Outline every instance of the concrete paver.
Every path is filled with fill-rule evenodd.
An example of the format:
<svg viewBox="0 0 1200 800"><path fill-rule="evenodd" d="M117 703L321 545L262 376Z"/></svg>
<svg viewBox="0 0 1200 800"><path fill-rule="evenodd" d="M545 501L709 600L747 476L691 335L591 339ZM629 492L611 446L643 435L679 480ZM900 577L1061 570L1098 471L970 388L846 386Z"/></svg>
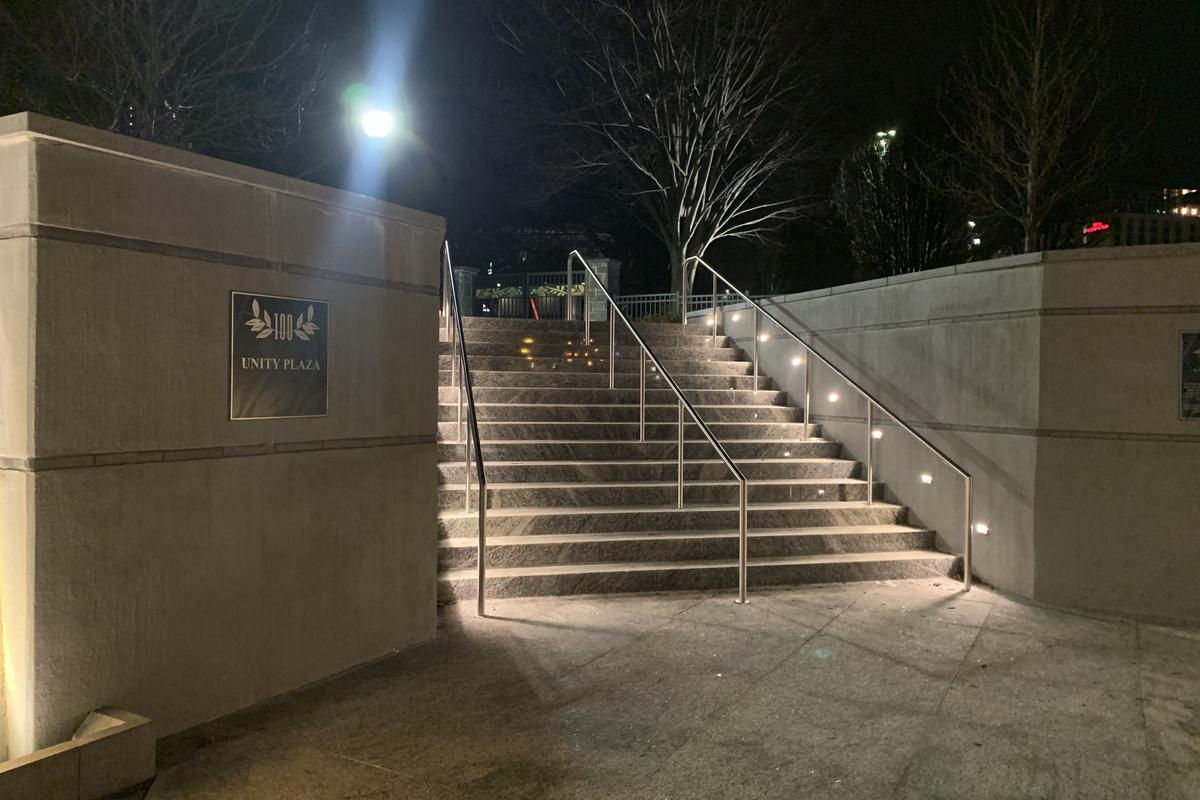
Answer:
<svg viewBox="0 0 1200 800"><path fill-rule="evenodd" d="M965 596L952 581L927 579L755 591L750 606L737 606L729 593L691 592L628 596L499 600L489 604L489 618L474 618L474 603L444 607L437 640L169 738L160 744L160 774L148 796L154 800L393 798L995 798L1196 800L1200 795L1200 631L1154 626L1039 607L979 587Z"/></svg>

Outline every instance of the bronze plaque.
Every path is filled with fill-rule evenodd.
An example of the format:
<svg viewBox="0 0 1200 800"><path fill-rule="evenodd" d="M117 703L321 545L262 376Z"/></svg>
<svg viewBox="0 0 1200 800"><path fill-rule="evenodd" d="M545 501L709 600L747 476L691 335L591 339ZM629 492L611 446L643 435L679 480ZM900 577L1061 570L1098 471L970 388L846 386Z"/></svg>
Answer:
<svg viewBox="0 0 1200 800"><path fill-rule="evenodd" d="M1182 419L1191 420L1200 419L1200 331L1181 332L1180 367L1180 415Z"/></svg>
<svg viewBox="0 0 1200 800"><path fill-rule="evenodd" d="M328 301L247 293L234 291L231 297L230 419L235 420L268 419L327 416L328 410Z"/></svg>

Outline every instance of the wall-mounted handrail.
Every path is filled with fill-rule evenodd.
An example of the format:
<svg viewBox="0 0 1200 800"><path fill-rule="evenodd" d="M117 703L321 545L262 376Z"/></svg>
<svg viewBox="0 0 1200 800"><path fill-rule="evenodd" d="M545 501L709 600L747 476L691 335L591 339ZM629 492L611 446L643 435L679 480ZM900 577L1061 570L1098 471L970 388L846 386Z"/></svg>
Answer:
<svg viewBox="0 0 1200 800"><path fill-rule="evenodd" d="M578 250L573 250L567 258L568 294L573 284L572 262L578 261L585 270L584 301L584 340L591 345L588 281L594 283L606 298L609 308L609 389L615 389L615 344L616 320L620 318L640 347L640 441L645 442L646 371L647 357L676 396L679 404L677 437L677 508L684 508L684 410L688 413L726 466L733 474L739 485L739 517L738 604L747 602L748 522L748 483L745 476L685 396L682 390L626 316L620 309L608 289Z"/></svg>
<svg viewBox="0 0 1200 800"><path fill-rule="evenodd" d="M718 279L750 307L754 309L755 317L754 363L756 377L758 372L759 315L764 316L805 349L809 356L804 363L805 370L804 427L806 439L809 431L810 394L809 364L813 356L860 394L867 402L867 483L868 503L873 502L873 443L874 433L872 423L873 411L876 407L963 478L965 483L965 535L963 551L964 589L970 590L972 583L971 567L972 553L972 522L973 510L972 477L968 472L849 376L835 365L812 345L804 340L758 302L747 295L700 257L693 256L684 261L693 261L709 270L713 277L713 309L710 323L714 336L716 332L716 283ZM686 325L686 312L683 316Z"/></svg>
<svg viewBox="0 0 1200 800"><path fill-rule="evenodd" d="M465 342L465 338L448 242L444 242L442 250L443 280L443 315L452 350L451 357L451 386L458 388L457 441L463 441L463 411L464 395L467 406L467 426L464 444L464 504L466 512L471 510L471 462L473 453L478 484L477 609L478 616L484 616L486 565L486 524L487 486L471 375Z"/></svg>

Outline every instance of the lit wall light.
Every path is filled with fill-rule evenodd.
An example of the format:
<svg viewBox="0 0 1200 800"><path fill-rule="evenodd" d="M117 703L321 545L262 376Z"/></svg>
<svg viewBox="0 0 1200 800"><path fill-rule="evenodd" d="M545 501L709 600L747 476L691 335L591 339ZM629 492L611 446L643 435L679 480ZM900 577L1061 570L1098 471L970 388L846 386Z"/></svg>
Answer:
<svg viewBox="0 0 1200 800"><path fill-rule="evenodd" d="M791 361L792 366L799 366L803 363L803 359L799 357L794 357Z"/></svg>
<svg viewBox="0 0 1200 800"><path fill-rule="evenodd" d="M764 342L768 341L769 338L767 334L760 334L759 339L760 342Z"/></svg>
<svg viewBox="0 0 1200 800"><path fill-rule="evenodd" d="M732 321L736 322L740 320L740 314L735 312L732 316Z"/></svg>
<svg viewBox="0 0 1200 800"><path fill-rule="evenodd" d="M989 526L985 523L981 522L977 522L974 526L975 532L982 535L987 535L989 532Z"/></svg>
<svg viewBox="0 0 1200 800"><path fill-rule="evenodd" d="M832 403L833 402L837 402L840 398L839 394L836 392L831 392L828 396L828 401Z"/></svg>
<svg viewBox="0 0 1200 800"><path fill-rule="evenodd" d="M709 319L708 317L706 324L710 326L716 325L714 319L710 317Z"/></svg>
<svg viewBox="0 0 1200 800"><path fill-rule="evenodd" d="M365 134L371 138L385 138L391 135L396 126L396 119L394 114L388 111L380 109L371 109L362 114L360 121L361 126Z"/></svg>
<svg viewBox="0 0 1200 800"><path fill-rule="evenodd" d="M920 479L921 483L926 484L932 484L933 480L933 476L928 473L920 473Z"/></svg>

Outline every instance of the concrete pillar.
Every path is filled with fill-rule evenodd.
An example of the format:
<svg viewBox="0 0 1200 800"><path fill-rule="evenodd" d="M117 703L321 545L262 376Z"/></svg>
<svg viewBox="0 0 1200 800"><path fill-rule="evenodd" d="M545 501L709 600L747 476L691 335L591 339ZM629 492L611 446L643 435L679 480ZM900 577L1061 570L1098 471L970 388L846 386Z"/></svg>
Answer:
<svg viewBox="0 0 1200 800"><path fill-rule="evenodd" d="M615 259L605 258L594 258L587 261L613 297L619 296L620 290L619 279L621 262ZM589 285L587 289L588 294L589 312L591 320L606 320L608 315L607 304L604 294L598 286Z"/></svg>
<svg viewBox="0 0 1200 800"><path fill-rule="evenodd" d="M466 267L457 267L453 269L456 293L458 298L460 315L473 317L475 304L475 282L480 270Z"/></svg>

